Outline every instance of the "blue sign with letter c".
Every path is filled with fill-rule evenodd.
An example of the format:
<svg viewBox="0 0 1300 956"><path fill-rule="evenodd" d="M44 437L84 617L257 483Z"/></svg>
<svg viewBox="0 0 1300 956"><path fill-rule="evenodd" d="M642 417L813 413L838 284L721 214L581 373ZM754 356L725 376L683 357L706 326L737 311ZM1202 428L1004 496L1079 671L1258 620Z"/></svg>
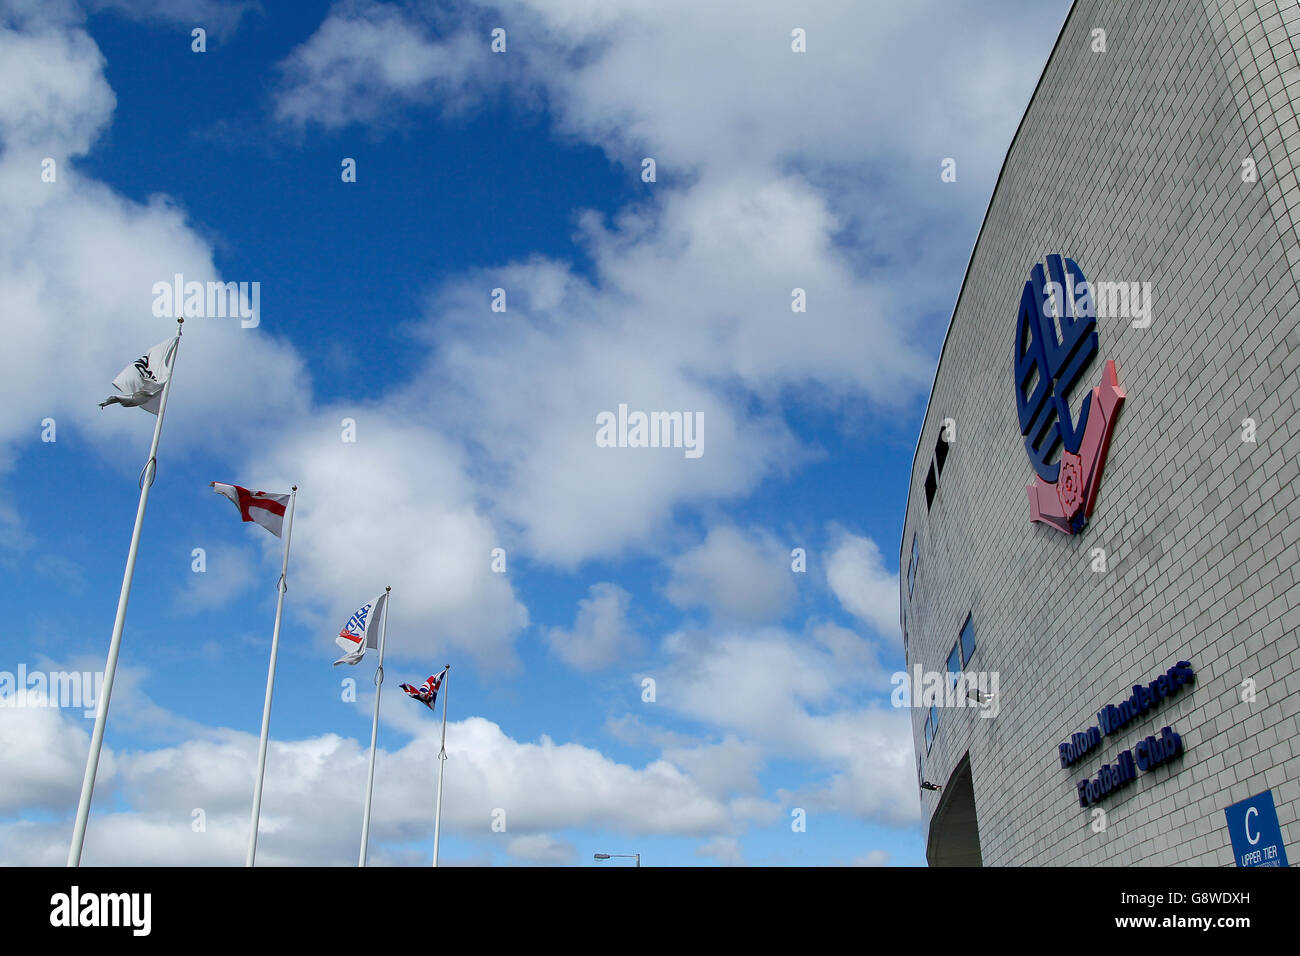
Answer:
<svg viewBox="0 0 1300 956"><path fill-rule="evenodd" d="M1288 862L1271 790L1266 790L1247 799L1227 807L1225 811L1230 837L1238 867L1288 867Z"/></svg>

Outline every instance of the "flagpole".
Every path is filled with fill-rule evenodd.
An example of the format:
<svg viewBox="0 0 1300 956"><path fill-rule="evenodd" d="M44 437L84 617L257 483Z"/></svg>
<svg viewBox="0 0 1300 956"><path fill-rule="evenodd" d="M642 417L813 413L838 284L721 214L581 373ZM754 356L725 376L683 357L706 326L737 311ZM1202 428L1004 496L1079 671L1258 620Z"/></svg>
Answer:
<svg viewBox="0 0 1300 956"><path fill-rule="evenodd" d="M184 317L177 317L177 340L162 393L148 460L140 478L140 496L111 638L102 687L97 704L96 715L67 865L74 868L80 865L85 834L103 740L109 703L113 686L129 599L142 531L142 526L147 503L156 472L156 456L160 440L161 431L177 360Z"/></svg>
<svg viewBox="0 0 1300 956"><path fill-rule="evenodd" d="M439 851L440 825L441 808L443 785L443 773L447 757L445 749L445 743L447 716L447 686L449 675L450 665L445 666L441 690L444 700L441 747L438 757L439 761L439 770L436 805L434 844L433 867L438 867Z"/></svg>
<svg viewBox="0 0 1300 956"><path fill-rule="evenodd" d="M287 570L297 487L292 485L287 522L285 526L282 568L277 588L278 594L262 720L255 788L251 816L249 840L245 867L254 867L255 860L269 731L269 725L284 597L287 590Z"/></svg>
<svg viewBox="0 0 1300 956"><path fill-rule="evenodd" d="M367 789L364 807L362 832L358 866L362 868L366 866L376 752L377 728L380 706L380 700L383 678L383 666L387 619L389 606L391 602L391 586L386 586L385 593L390 596L385 602L378 649L379 659L374 679L376 691L372 728Z"/></svg>

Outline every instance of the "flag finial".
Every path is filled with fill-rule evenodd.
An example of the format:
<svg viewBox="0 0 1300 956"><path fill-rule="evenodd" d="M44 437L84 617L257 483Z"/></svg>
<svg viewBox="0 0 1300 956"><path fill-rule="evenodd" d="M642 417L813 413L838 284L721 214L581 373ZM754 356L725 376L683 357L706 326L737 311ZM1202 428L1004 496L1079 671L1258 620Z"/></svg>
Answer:
<svg viewBox="0 0 1300 956"><path fill-rule="evenodd" d="M295 492L298 490L298 486L296 484L292 486L291 487L291 491Z"/></svg>
<svg viewBox="0 0 1300 956"><path fill-rule="evenodd" d="M391 592L391 586L386 586L385 590L387 591L385 592Z"/></svg>

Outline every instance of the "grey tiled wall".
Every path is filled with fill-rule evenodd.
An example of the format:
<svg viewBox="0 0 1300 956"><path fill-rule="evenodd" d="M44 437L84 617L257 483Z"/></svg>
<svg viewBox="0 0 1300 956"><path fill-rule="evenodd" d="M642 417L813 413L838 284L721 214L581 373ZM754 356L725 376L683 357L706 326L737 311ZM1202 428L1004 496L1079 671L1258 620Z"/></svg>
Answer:
<svg viewBox="0 0 1300 956"><path fill-rule="evenodd" d="M1300 233L1300 121L1300 5L1272 0L1078 0L1010 151L952 319L914 466L901 559L906 570L914 529L922 547L914 598L903 593L912 662L940 671L967 613L973 612L980 645L970 668L1000 673L1000 716L983 720L974 709L942 710L924 776L940 784L969 750L984 864L1233 864L1223 808L1272 787L1286 844L1300 858L1300 739L1300 528L1298 410ZM1033 264L1052 252L1074 257L1089 279L1151 282L1154 321L1144 330L1118 319L1099 319L1100 352L1079 389L1098 384L1104 359L1114 359L1127 400L1118 419L1094 514L1087 528L1074 538L1029 521L1025 486L1034 475L1019 437L1012 386L1012 342L1021 289ZM1197 684L1127 728L1070 770L1060 768L1055 747L1138 681L1150 681L1181 657L1194 663ZM1073 782L1167 724L1182 735L1186 753L1104 800L1106 832L1093 833L1089 811L1079 807ZM943 418L951 416L957 428L932 508L927 509L923 486ZM913 709L914 741L923 754L925 710ZM1106 550L1108 571L1091 570L1093 548ZM1240 689L1247 678L1256 682L1257 700L1243 703ZM1242 160L1257 164L1257 182L1242 182ZM1241 440L1246 417L1257 422L1256 443ZM1107 52L1091 50L1094 29L1105 29ZM928 821L939 795L920 797Z"/></svg>

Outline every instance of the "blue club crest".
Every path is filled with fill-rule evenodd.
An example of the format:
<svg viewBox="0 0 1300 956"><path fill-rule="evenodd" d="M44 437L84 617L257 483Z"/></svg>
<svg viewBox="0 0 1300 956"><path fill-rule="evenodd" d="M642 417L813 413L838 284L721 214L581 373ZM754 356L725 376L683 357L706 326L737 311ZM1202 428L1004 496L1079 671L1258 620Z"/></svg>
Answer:
<svg viewBox="0 0 1300 956"><path fill-rule="evenodd" d="M1070 392L1099 349L1092 293L1080 268L1072 259L1053 254L1048 256L1046 275L1042 264L1035 264L1022 292L1013 351L1014 378L1018 419L1026 450L1037 474L1047 483L1057 482L1061 461L1048 461L1060 451L1078 454L1089 414L1089 403L1085 401L1077 422L1072 420L1069 402Z"/></svg>

